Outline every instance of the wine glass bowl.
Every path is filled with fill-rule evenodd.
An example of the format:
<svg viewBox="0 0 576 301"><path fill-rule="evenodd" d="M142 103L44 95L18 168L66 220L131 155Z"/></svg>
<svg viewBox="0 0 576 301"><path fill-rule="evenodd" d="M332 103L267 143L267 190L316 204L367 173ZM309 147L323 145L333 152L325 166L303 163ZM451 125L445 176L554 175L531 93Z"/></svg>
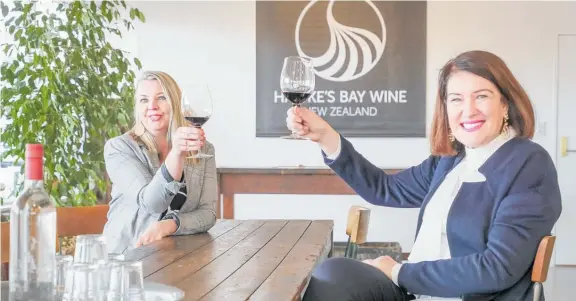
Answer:
<svg viewBox="0 0 576 301"><path fill-rule="evenodd" d="M209 87L201 85L185 91L182 89L181 101L182 113L184 117L193 127L200 128L210 119L213 111L213 107L211 95ZM213 155L203 153L199 149L198 152L187 158L211 158Z"/></svg>
<svg viewBox="0 0 576 301"><path fill-rule="evenodd" d="M283 96L291 102L293 107L300 107L312 94L315 88L315 71L312 62L310 58L294 56L289 56L284 59L283 67L281 72L280 85ZM293 139L302 140L303 138L293 132L291 135L280 137L286 139Z"/></svg>

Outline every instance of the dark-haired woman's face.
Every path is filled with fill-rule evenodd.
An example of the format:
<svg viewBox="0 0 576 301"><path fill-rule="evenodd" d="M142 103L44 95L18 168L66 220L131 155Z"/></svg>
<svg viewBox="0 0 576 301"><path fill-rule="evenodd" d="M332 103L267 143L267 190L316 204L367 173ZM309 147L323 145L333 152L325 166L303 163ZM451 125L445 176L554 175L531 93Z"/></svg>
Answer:
<svg viewBox="0 0 576 301"><path fill-rule="evenodd" d="M447 84L447 112L450 128L455 138L467 147L474 148L482 146L490 142L501 133L501 129L507 108L502 100L502 96L496 86L492 83L484 78L465 71L461 71L452 74Z"/></svg>

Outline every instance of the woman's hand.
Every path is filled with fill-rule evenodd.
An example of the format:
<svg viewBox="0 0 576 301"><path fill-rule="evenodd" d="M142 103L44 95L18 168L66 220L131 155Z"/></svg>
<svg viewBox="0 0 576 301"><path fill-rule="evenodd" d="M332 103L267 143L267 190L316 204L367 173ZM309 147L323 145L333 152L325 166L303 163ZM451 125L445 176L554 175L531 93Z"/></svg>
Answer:
<svg viewBox="0 0 576 301"><path fill-rule="evenodd" d="M176 150L180 156L185 156L187 152L199 150L204 144L205 138L204 132L201 128L189 127L179 127L174 133L172 140L172 150Z"/></svg>
<svg viewBox="0 0 576 301"><path fill-rule="evenodd" d="M392 280L392 270L395 265L399 263L397 262L389 256L382 256L375 259L371 259L363 260L363 262L373 266L384 272L387 277Z"/></svg>
<svg viewBox="0 0 576 301"><path fill-rule="evenodd" d="M288 111L286 120L287 128L303 137L319 143L323 150L327 153L334 153L338 147L339 139L339 134L323 119L315 113L306 108L300 107L291 107Z"/></svg>
<svg viewBox="0 0 576 301"><path fill-rule="evenodd" d="M167 220L162 220L154 223L140 236L135 246L138 247L146 245L159 240L165 237L173 234L177 230L177 226L176 222L172 219L165 219Z"/></svg>

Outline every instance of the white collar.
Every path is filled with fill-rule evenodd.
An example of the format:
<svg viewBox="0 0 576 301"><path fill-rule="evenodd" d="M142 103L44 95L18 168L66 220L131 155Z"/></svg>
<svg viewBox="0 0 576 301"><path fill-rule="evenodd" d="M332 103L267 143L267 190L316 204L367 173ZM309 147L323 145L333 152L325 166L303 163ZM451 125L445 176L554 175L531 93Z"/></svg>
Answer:
<svg viewBox="0 0 576 301"><path fill-rule="evenodd" d="M474 148L465 147L465 157L466 161L470 161L481 165L499 148L504 144L516 136L516 133L512 127L508 127L507 133L499 135L487 144L480 147Z"/></svg>

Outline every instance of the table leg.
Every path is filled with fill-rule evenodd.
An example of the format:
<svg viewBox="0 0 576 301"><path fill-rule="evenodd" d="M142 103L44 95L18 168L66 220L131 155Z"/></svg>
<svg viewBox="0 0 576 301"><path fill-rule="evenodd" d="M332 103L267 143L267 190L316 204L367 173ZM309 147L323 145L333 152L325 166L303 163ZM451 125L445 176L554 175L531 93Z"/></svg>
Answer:
<svg viewBox="0 0 576 301"><path fill-rule="evenodd" d="M224 193L223 198L223 218L226 219L234 219L234 194L231 193L229 194Z"/></svg>

